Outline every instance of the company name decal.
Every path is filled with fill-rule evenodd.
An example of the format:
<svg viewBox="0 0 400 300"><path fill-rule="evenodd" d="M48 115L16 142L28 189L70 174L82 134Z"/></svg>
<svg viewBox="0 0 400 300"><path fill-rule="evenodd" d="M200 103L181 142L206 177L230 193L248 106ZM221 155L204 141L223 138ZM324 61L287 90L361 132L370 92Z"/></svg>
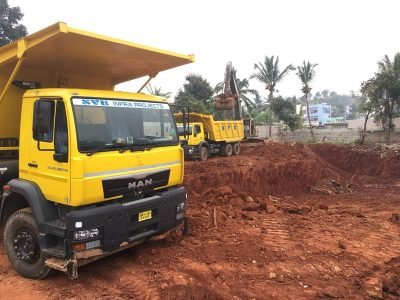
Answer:
<svg viewBox="0 0 400 300"><path fill-rule="evenodd" d="M169 109L169 105L165 103L143 102L134 101L114 100L97 99L73 98L73 104L79 106L88 106L107 107L130 108L134 108L155 109Z"/></svg>

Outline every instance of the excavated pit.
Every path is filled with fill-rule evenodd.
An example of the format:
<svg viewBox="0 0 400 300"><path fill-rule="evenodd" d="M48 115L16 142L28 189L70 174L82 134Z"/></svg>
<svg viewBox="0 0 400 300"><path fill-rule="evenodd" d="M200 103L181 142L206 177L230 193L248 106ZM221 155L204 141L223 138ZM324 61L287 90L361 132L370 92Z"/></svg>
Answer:
<svg viewBox="0 0 400 300"><path fill-rule="evenodd" d="M206 191L223 186L228 186L236 193L243 192L258 196L295 196L309 192L311 187L322 180L327 179L336 181L349 179L353 176L376 176L380 178L400 178L400 161L390 158L384 158L375 153L366 151L353 151L349 147L323 144L314 145L269 143L264 146L245 148L243 154L236 158L232 157L226 158L211 159L205 163L199 162L186 162L185 172L185 186L194 196L203 195Z"/></svg>
<svg viewBox="0 0 400 300"><path fill-rule="evenodd" d="M316 144L311 146L311 149L318 155L327 162L332 164L346 172L353 174L390 178L400 178L400 160L389 157L385 157L378 153L373 152L367 149L360 148L356 149L352 149L346 146L341 146L326 144Z"/></svg>
<svg viewBox="0 0 400 300"><path fill-rule="evenodd" d="M275 196L288 195L295 196L305 192L318 181L325 178L331 178L336 179L347 175L343 171L326 162L311 150L307 145L299 144L292 145L276 144L271 143L263 146L245 149L243 154L236 158L232 157L224 158L220 158L217 160L210 159L207 163L197 162L186 162L185 185L189 191L195 195L201 195L208 190L222 186L228 186L235 192L244 192L259 196L266 196L271 195Z"/></svg>

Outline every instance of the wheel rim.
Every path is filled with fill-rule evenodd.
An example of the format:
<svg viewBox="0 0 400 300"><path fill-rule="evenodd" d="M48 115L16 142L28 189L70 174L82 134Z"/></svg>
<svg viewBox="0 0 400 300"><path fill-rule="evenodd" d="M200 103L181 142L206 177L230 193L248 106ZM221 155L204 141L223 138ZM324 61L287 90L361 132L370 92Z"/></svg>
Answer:
<svg viewBox="0 0 400 300"><path fill-rule="evenodd" d="M239 144L235 144L234 147L234 152L235 154L239 154L240 150L240 145Z"/></svg>
<svg viewBox="0 0 400 300"><path fill-rule="evenodd" d="M232 155L233 148L232 145L228 144L226 148L226 152L228 156Z"/></svg>
<svg viewBox="0 0 400 300"><path fill-rule="evenodd" d="M204 147L202 147L201 150L201 158L202 160L206 160L208 155L207 154L207 149Z"/></svg>
<svg viewBox="0 0 400 300"><path fill-rule="evenodd" d="M40 249L38 241L35 234L30 230L26 228L22 228L17 230L13 238L13 248L18 259L23 262L27 264L34 264L39 260L40 256Z"/></svg>

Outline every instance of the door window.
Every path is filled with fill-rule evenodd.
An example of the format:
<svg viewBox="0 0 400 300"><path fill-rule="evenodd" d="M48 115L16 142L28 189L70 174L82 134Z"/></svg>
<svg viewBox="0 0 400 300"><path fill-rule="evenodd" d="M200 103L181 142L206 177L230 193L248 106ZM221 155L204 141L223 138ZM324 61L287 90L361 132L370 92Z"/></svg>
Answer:
<svg viewBox="0 0 400 300"><path fill-rule="evenodd" d="M55 134L55 152L57 153L68 154L68 135L67 124L65 108L64 103L60 101L57 101L56 108Z"/></svg>
<svg viewBox="0 0 400 300"><path fill-rule="evenodd" d="M35 141L49 142L53 142L53 130L54 118L55 102L50 100L39 100L34 103L33 133L33 137Z"/></svg>

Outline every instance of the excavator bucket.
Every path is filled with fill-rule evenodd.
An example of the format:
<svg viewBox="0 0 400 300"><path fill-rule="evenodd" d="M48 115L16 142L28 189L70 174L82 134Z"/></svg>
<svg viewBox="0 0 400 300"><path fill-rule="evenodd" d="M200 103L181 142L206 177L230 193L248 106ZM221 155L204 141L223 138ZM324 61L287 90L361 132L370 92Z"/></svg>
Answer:
<svg viewBox="0 0 400 300"><path fill-rule="evenodd" d="M215 98L215 102L214 105L216 110L230 110L234 109L236 104L238 100L238 96L234 94L220 94Z"/></svg>

